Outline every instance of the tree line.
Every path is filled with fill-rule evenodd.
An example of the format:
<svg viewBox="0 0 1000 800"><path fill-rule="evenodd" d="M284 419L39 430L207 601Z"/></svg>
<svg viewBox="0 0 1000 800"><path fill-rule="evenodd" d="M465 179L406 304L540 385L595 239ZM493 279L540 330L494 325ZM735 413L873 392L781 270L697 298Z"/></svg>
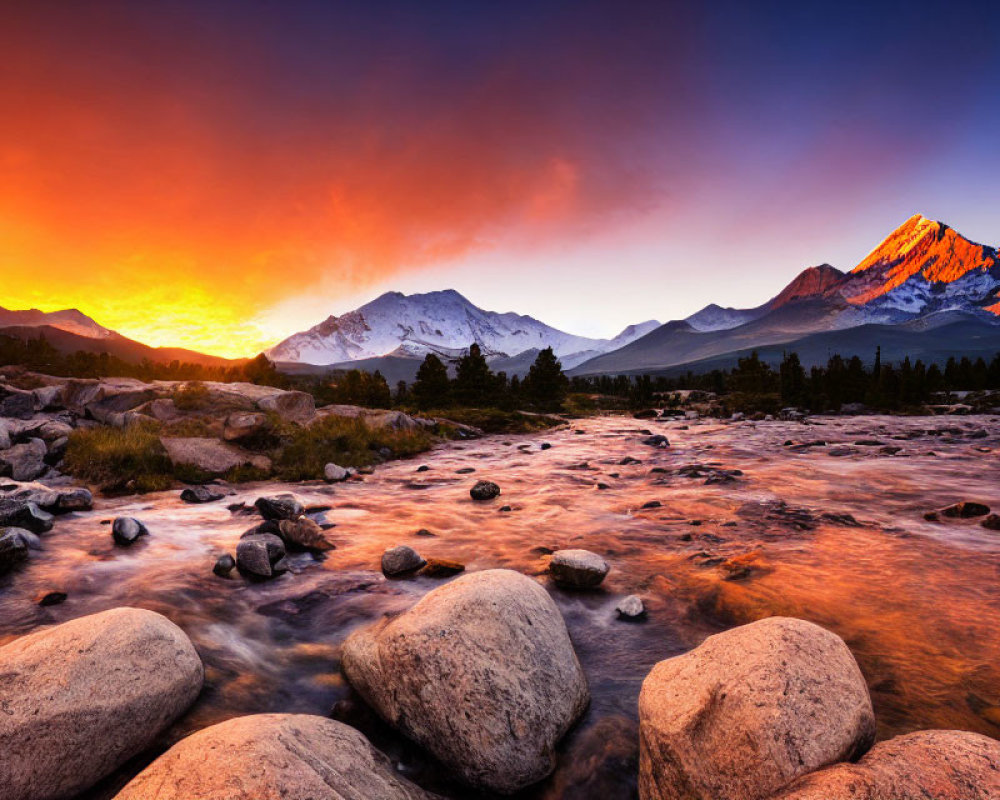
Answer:
<svg viewBox="0 0 1000 800"><path fill-rule="evenodd" d="M467 354L457 359L454 364L454 378L450 377L447 365L435 353L426 354L411 385L401 380L393 392L380 372L367 373L352 369L327 380L325 387L320 389L320 399L329 402L384 407L392 405L415 408L423 411L456 408L493 408L511 410L528 407L545 412L559 412L566 398L569 383L551 347L541 350L524 378L492 371L478 344L472 343Z"/></svg>
<svg viewBox="0 0 1000 800"><path fill-rule="evenodd" d="M724 405L734 410L774 412L783 407L795 407L815 411L838 410L844 404L859 404L881 411L905 410L927 402L938 392L1000 390L1000 353L988 362L982 358L949 358L943 367L907 357L896 363L883 362L879 347L870 368L857 356L847 358L833 354L825 366L803 367L797 352L785 353L777 369L760 359L756 352L739 360L732 370L714 370L701 374L690 372L676 377L624 376L602 376L572 379L570 390L622 397L634 406L650 405L655 398L688 389L710 392L722 398Z"/></svg>
<svg viewBox="0 0 1000 800"><path fill-rule="evenodd" d="M438 355L427 353L412 383L401 381L391 388L381 373L350 370L322 376L292 376L281 373L263 354L241 364L229 366L143 360L135 364L106 353L61 353L41 335L30 340L0 334L0 364L20 365L34 371L65 377L131 377L146 380L249 382L311 392L319 404L340 403L382 408L401 407L424 411L466 407L508 410L528 408L546 412L560 412L569 394L604 398L606 406L635 408L678 401L679 390L700 390L718 395L725 409L772 412L788 406L815 411L837 410L844 404L862 404L876 410L893 411L916 407L941 392L1000 390L1000 353L991 359L949 358L943 367L907 357L896 363L883 362L878 347L871 367L857 357L831 356L826 365L804 368L796 352L785 353L776 369L754 353L739 359L735 368L667 377L612 375L567 378L551 347L540 351L524 379L492 370L477 343L454 362L454 378Z"/></svg>
<svg viewBox="0 0 1000 800"><path fill-rule="evenodd" d="M291 382L263 354L242 363L231 365L211 365L180 361L160 362L145 358L138 362L130 362L105 352L97 353L82 351L63 353L53 346L42 333L38 337L25 339L0 334L0 365L18 365L34 371L61 377L93 378L108 377L131 377L146 381L158 380L235 382L242 381L283 387Z"/></svg>

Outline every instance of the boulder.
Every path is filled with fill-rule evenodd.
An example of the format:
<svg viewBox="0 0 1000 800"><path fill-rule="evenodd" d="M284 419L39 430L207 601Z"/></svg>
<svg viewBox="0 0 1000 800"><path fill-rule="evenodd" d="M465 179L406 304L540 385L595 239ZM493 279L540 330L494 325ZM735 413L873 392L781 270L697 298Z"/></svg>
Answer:
<svg viewBox="0 0 1000 800"><path fill-rule="evenodd" d="M62 438L67 437L73 432L74 428L68 423L58 419L51 419L43 422L37 429L36 433L37 437L48 443L56 441Z"/></svg>
<svg viewBox="0 0 1000 800"><path fill-rule="evenodd" d="M228 577L236 566L236 561L230 554L226 553L218 558L213 567L214 574L221 577Z"/></svg>
<svg viewBox="0 0 1000 800"><path fill-rule="evenodd" d="M271 422L266 413L258 412L234 412L225 419L223 438L227 441L240 441L254 438L270 431L271 427Z"/></svg>
<svg viewBox="0 0 1000 800"><path fill-rule="evenodd" d="M70 379L63 384L61 388L60 404L64 407L81 416L85 413L86 405L99 399L102 390L100 381L93 379Z"/></svg>
<svg viewBox="0 0 1000 800"><path fill-rule="evenodd" d="M21 500L33 502L40 508L47 512L60 513L88 510L92 508L93 502L92 492L82 487L77 487L53 489L41 484L29 484L23 486L12 493L11 497Z"/></svg>
<svg viewBox="0 0 1000 800"><path fill-rule="evenodd" d="M180 495L180 499L184 502L194 504L207 503L217 501L223 498L225 494L217 489L212 488L208 486L198 485L199 486L188 487L183 490Z"/></svg>
<svg viewBox="0 0 1000 800"><path fill-rule="evenodd" d="M962 501L946 507L937 512L942 516L952 518L960 518L964 519L985 516L990 513L990 508L986 505L981 503L970 501Z"/></svg>
<svg viewBox="0 0 1000 800"><path fill-rule="evenodd" d="M0 391L0 416L18 419L29 419L34 415L36 404L36 398L32 392L20 390L13 387L3 386Z"/></svg>
<svg viewBox="0 0 1000 800"><path fill-rule="evenodd" d="M501 494L500 486L493 482L484 480L480 480L474 485L470 491L470 495L474 501L485 501L495 498Z"/></svg>
<svg viewBox="0 0 1000 800"><path fill-rule="evenodd" d="M351 471L334 463L327 463L324 468L324 479L328 482L341 482L346 480L351 476Z"/></svg>
<svg viewBox="0 0 1000 800"><path fill-rule="evenodd" d="M555 746L586 708L590 698L587 684L560 613L548 593L532 579L510 570L490 570L466 575L430 592L407 612L351 634L343 646L342 666L349 681L384 719L431 752L466 782L476 788L510 793L545 778L555 767Z"/></svg>
<svg viewBox="0 0 1000 800"><path fill-rule="evenodd" d="M597 587L604 579L609 570L609 566L603 558L592 552L581 549L557 550L552 556L549 567L553 579L558 585L568 588L584 589Z"/></svg>
<svg viewBox="0 0 1000 800"><path fill-rule="evenodd" d="M150 402L145 408L146 412L154 419L160 422L171 422L180 418L182 414L177 408L172 398L158 398Z"/></svg>
<svg viewBox="0 0 1000 800"><path fill-rule="evenodd" d="M276 393L262 398L257 401L257 406L264 411L270 411L278 415L283 420L303 425L308 423L316 416L315 402L312 395L302 391L287 391Z"/></svg>
<svg viewBox="0 0 1000 800"><path fill-rule="evenodd" d="M304 516L293 520L288 519L278 521L278 527L279 535L289 549L321 552L335 549L335 545L329 541L323 529L314 520Z"/></svg>
<svg viewBox="0 0 1000 800"><path fill-rule="evenodd" d="M844 642L836 635L804 620L773 617L711 636L693 651L658 663L643 682L639 700L640 732L639 795L644 800L757 800L768 798L804 774L836 762L853 759L866 751L874 739L875 725L868 689L858 666Z"/></svg>
<svg viewBox="0 0 1000 800"><path fill-rule="evenodd" d="M641 440L642 444L653 447L665 448L669 446L669 441L667 437L660 434L659 434L646 437Z"/></svg>
<svg viewBox="0 0 1000 800"><path fill-rule="evenodd" d="M48 450L44 440L33 438L26 443L14 445L0 453L0 467L6 468L13 479L19 481L30 481L37 478L47 471L48 467L44 460Z"/></svg>
<svg viewBox="0 0 1000 800"><path fill-rule="evenodd" d="M982 520L981 525L988 530L1000 531L1000 515L995 513L991 513Z"/></svg>
<svg viewBox="0 0 1000 800"><path fill-rule="evenodd" d="M248 465L269 472L271 468L271 461L265 456L248 453L237 447L213 438L195 437L161 437L161 442L172 464L192 467L208 475L221 476L235 468Z"/></svg>
<svg viewBox="0 0 1000 800"><path fill-rule="evenodd" d="M415 549L405 545L400 545L389 549L382 554L381 565L382 572L387 576L393 576L412 572L421 568L427 563Z"/></svg>
<svg viewBox="0 0 1000 800"><path fill-rule="evenodd" d="M263 518L270 520L296 519L304 514L304 506L291 494L259 497L254 503Z"/></svg>
<svg viewBox="0 0 1000 800"><path fill-rule="evenodd" d="M367 412L363 417L364 422L369 426L375 428L387 428L392 430L407 431L419 430L424 427L416 418L397 410Z"/></svg>
<svg viewBox="0 0 1000 800"><path fill-rule="evenodd" d="M16 528L1 528L0 533L0 575L4 574L20 563L28 560L29 550L27 540L21 536Z"/></svg>
<svg viewBox="0 0 1000 800"><path fill-rule="evenodd" d="M1000 796L1000 742L982 735L965 731L929 730L901 736L876 744L869 753L856 764L840 764L815 772L800 779L775 798L782 800L992 800Z"/></svg>
<svg viewBox="0 0 1000 800"><path fill-rule="evenodd" d="M51 530L53 523L52 515L42 510L34 502L13 498L0 498L0 527L9 526L23 528L34 533L42 533Z"/></svg>
<svg viewBox="0 0 1000 800"><path fill-rule="evenodd" d="M236 562L240 571L253 577L264 578L274 577L287 569L285 545L278 536L268 533L255 533L243 537L238 541L236 556Z"/></svg>
<svg viewBox="0 0 1000 800"><path fill-rule="evenodd" d="M629 595L621 600L616 606L615 611L620 619L632 621L641 619L646 616L646 610L642 601L638 595Z"/></svg>
<svg viewBox="0 0 1000 800"><path fill-rule="evenodd" d="M77 619L21 637L0 648L4 677L1 693L3 712L0 716L0 792L5 800L58 800L72 796L89 787L153 744L157 737L190 706L202 688L203 672L201 661L186 634L166 618L150 611L131 608L119 608Z"/></svg>
<svg viewBox="0 0 1000 800"><path fill-rule="evenodd" d="M119 517L114 520L112 526L112 536L116 544L123 546L129 546L139 539L141 536L148 535L148 530L144 524L135 518L127 517Z"/></svg>
<svg viewBox="0 0 1000 800"><path fill-rule="evenodd" d="M85 407L86 413L90 418L106 424L113 424L113 417L119 418L127 412L132 411L154 399L156 395L155 390L141 384L134 387L125 387L117 390L103 385L98 399L86 403ZM116 427L125 427L119 423Z"/></svg>
<svg viewBox="0 0 1000 800"><path fill-rule="evenodd" d="M342 723L324 717L300 714L261 714L234 718L204 729L180 741L137 776L116 796L116 800L241 800L432 800L433 796L399 775L387 757L375 749L360 732Z"/></svg>
<svg viewBox="0 0 1000 800"><path fill-rule="evenodd" d="M41 411L61 408L62 404L61 398L62 390L61 385L56 384L54 385L43 386L30 390L34 397L35 405L36 409Z"/></svg>

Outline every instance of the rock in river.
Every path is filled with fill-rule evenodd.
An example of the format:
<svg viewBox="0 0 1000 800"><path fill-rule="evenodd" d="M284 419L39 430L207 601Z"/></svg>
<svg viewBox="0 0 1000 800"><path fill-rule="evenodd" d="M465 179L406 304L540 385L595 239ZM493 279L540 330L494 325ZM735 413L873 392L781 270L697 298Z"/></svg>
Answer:
<svg viewBox="0 0 1000 800"><path fill-rule="evenodd" d="M203 668L195 649L182 630L158 613L132 608L119 608L77 619L21 637L0 648L4 677L0 690L0 794L6 800L54 800L71 797L90 786L145 749L195 700L202 686Z"/></svg>
<svg viewBox="0 0 1000 800"><path fill-rule="evenodd" d="M387 757L375 749L361 733L342 723L319 716L300 714L262 714L239 717L205 728L180 741L137 776L117 795L116 800L303 800L433 800L432 796L398 774Z"/></svg>
<svg viewBox="0 0 1000 800"><path fill-rule="evenodd" d="M615 609L620 619L632 621L639 620L646 616L646 610L642 601L638 595L629 595L621 600L617 605Z"/></svg>
<svg viewBox="0 0 1000 800"><path fill-rule="evenodd" d="M13 528L0 529L0 575L4 574L18 564L28 559L29 549L27 540L19 533L19 529Z"/></svg>
<svg viewBox="0 0 1000 800"><path fill-rule="evenodd" d="M327 537L323 529L311 518L303 516L297 519L285 519L278 522L278 534L289 550L306 550L316 552L321 552L336 549L334 544Z"/></svg>
<svg viewBox="0 0 1000 800"><path fill-rule="evenodd" d="M278 536L268 533L254 533L244 536L238 541L236 556L237 565L241 572L260 578L270 578L286 570L285 549L283 542Z"/></svg>
<svg viewBox="0 0 1000 800"><path fill-rule="evenodd" d="M52 515L42 510L33 502L24 500L8 498L1 498L0 503L0 527L12 526L26 529L34 533L42 533L51 530L53 523Z"/></svg>
<svg viewBox="0 0 1000 800"><path fill-rule="evenodd" d="M417 551L407 545L400 545L389 549L384 552L381 561L381 570L387 576L393 576L412 572L424 566L426 562Z"/></svg>
<svg viewBox="0 0 1000 800"><path fill-rule="evenodd" d="M561 615L548 593L532 579L510 570L490 570L469 574L430 592L407 612L352 634L344 643L342 665L347 678L384 719L423 746L472 786L509 794L546 777L555 766L555 746L588 705L590 692Z"/></svg>
<svg viewBox="0 0 1000 800"><path fill-rule="evenodd" d="M296 519L304 514L304 508L292 494L282 494L273 496L261 497L255 501L255 506L263 518L269 520Z"/></svg>
<svg viewBox="0 0 1000 800"><path fill-rule="evenodd" d="M841 764L815 772L798 780L774 800L929 800L994 800L1000 796L1000 741L966 731L928 730L901 736L876 744L869 753L856 764Z"/></svg>
<svg viewBox="0 0 1000 800"><path fill-rule="evenodd" d="M640 733L639 797L645 800L761 800L772 796L800 776L827 765L857 757L872 744L876 727L866 682L845 643L836 635L804 620L773 617L711 636L693 651L658 663L643 682L639 701Z"/></svg>
<svg viewBox="0 0 1000 800"><path fill-rule="evenodd" d="M596 587L603 581L609 570L609 566L603 558L593 552L581 549L557 550L552 556L549 567L549 571L556 583L563 587L583 589Z"/></svg>
<svg viewBox="0 0 1000 800"><path fill-rule="evenodd" d="M329 483L346 481L351 475L349 470L334 463L327 463L324 468L324 479Z"/></svg>
<svg viewBox="0 0 1000 800"><path fill-rule="evenodd" d="M124 546L128 546L132 544L140 537L148 534L148 530L144 524L138 520L128 517L120 517L115 519L112 525L112 535L116 544Z"/></svg>
<svg viewBox="0 0 1000 800"><path fill-rule="evenodd" d="M474 485L470 491L470 495L474 501L484 501L492 499L500 495L501 493L500 487L494 482L484 480L480 480Z"/></svg>
<svg viewBox="0 0 1000 800"><path fill-rule="evenodd" d="M228 577L236 566L236 561L229 553L225 553L217 559L213 567L214 574L221 577Z"/></svg>
<svg viewBox="0 0 1000 800"><path fill-rule="evenodd" d="M197 504L213 502L221 499L225 496L223 492L204 485L197 485L199 486L188 487L183 490L180 495L180 499L185 502L193 504Z"/></svg>

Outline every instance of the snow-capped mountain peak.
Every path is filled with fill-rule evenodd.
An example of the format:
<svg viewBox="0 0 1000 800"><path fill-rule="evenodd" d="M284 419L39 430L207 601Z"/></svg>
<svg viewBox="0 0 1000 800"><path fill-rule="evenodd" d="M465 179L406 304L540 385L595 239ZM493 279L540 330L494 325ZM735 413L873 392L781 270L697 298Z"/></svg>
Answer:
<svg viewBox="0 0 1000 800"><path fill-rule="evenodd" d="M585 351L606 352L641 336L659 324L652 321L633 326L611 341L568 334L523 314L490 312L479 308L458 292L451 289L411 295L391 291L339 317L332 316L307 331L293 335L270 350L268 356L277 361L326 365L389 355L420 357L431 351L450 358L477 342L487 357L510 357L534 348L552 347L557 355L564 356Z"/></svg>

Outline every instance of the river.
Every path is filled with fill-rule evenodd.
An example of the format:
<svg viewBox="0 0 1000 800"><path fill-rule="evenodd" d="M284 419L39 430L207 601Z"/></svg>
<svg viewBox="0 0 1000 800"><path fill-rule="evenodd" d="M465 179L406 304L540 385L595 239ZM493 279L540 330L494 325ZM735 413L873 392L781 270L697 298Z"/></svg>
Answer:
<svg viewBox="0 0 1000 800"><path fill-rule="evenodd" d="M383 549L406 542L425 556L460 560L471 571L505 566L536 577L550 590L566 621L592 690L592 705L560 748L559 767L550 779L521 793L518 798L635 798L638 691L653 663L688 650L710 633L776 613L810 619L842 635L858 659L873 694L880 739L927 727L962 728L1000 737L1000 535L969 520L925 521L923 512L969 498L1000 508L1000 427L995 417L816 417L812 422L649 422L614 416L579 420L558 432L447 443L416 459L386 464L361 481L342 484L245 484L220 503L185 505L176 492L95 501L94 511L61 517L27 566L0 579L0 644L43 626L125 604L163 612L190 635L206 666L205 688L194 707L161 738L159 749L202 727L236 715L264 712L329 713L359 728L412 779L447 798L478 798L372 715L347 684L339 669L340 644L353 629L410 606L442 580L420 577L387 581L378 569ZM258 519L226 506L292 490L320 521L336 525L328 533L338 548L322 557L294 554L290 573L264 584L216 577L211 566ZM583 547L602 554L613 567L600 591L577 593L554 588L545 576L549 551ZM123 515L139 517L151 534L129 549L114 546L106 520ZM140 756L82 798L106 800L155 754ZM642 595L649 613L645 622L616 620L615 603L631 592ZM473 503L467 491L479 477L497 481L504 494L489 503ZM50 590L68 593L66 603L42 608L36 599ZM643 430L666 434L670 448L645 447ZM740 470L742 475L705 485L710 469ZM817 440L827 445L802 448L785 444ZM882 446L902 447L892 456Z"/></svg>

